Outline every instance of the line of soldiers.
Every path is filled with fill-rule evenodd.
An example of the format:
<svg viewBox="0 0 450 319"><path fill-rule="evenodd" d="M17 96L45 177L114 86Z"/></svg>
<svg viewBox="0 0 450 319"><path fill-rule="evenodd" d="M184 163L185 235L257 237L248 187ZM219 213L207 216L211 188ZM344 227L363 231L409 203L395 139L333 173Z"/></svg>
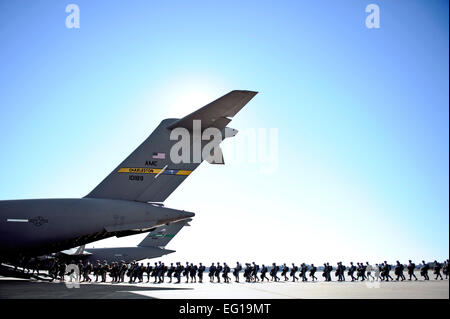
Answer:
<svg viewBox="0 0 450 319"><path fill-rule="evenodd" d="M146 276L147 284L153 276L153 283L164 283L165 277L169 277L169 284L176 278L176 283L181 283L181 276L185 277L185 283L190 283L203 282L203 277L206 267L200 262L198 266L187 262L185 266L178 262L167 266L160 261L154 265L141 263L134 261L128 264L123 261L108 264L106 260L101 263L98 259L96 264L78 262L78 280L82 282L92 282L91 274L95 275L95 282L106 282L108 273L113 283L123 283L126 275L129 279L128 283L143 283ZM385 261L374 266L368 263L356 263L350 262L350 266L346 267L342 262L338 262L336 268L324 262L322 275L325 281L332 281L332 273L334 269L337 281L345 281L346 273L352 281L378 280L383 281L395 280L391 275L392 269L397 281L407 280L404 274L405 268L410 279L418 280L414 272L416 268L420 268L420 275L426 280L430 280L428 273L431 269L436 276L434 280L443 279L441 272L445 275L445 279L448 279L448 273L449 259L442 264L436 261L431 266L424 261L418 267L410 260L406 266L397 261L394 267ZM319 279L314 275L318 269L314 264L308 265L302 263L297 267L293 262L290 269L285 262L281 267L274 263L269 267L263 264L261 267L254 262L245 264L245 270L238 261L232 273L235 278L235 282L240 282L240 274L242 270L246 282L264 282L264 280L276 282L282 280L277 276L280 270L285 282L289 280L288 273L293 282L299 281L306 282L310 278L313 282ZM231 268L225 263L212 263L209 269L209 278L211 283L216 282L220 283L222 278L225 283L229 283ZM69 267L62 261L53 260L49 267L49 275L54 279L64 280L64 276L73 274L75 269ZM271 278L266 277L268 272ZM299 277L295 276L298 271Z"/></svg>

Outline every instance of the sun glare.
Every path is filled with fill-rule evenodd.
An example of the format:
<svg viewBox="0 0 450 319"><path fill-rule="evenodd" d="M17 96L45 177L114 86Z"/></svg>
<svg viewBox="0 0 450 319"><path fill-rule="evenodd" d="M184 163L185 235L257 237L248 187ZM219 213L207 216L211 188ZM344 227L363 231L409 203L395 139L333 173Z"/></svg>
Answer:
<svg viewBox="0 0 450 319"><path fill-rule="evenodd" d="M183 77L162 86L158 93L160 102L167 106L167 117L180 118L209 103L230 91L227 90L228 86L208 77Z"/></svg>

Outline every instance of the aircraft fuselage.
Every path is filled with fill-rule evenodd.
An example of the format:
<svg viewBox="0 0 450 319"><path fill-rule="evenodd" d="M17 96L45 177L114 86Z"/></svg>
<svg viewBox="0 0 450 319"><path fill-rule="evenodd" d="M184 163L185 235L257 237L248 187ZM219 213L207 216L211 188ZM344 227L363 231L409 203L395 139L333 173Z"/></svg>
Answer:
<svg viewBox="0 0 450 319"><path fill-rule="evenodd" d="M104 199L84 198L80 199L49 199L27 200L14 200L0 201L0 232L2 236L0 243L0 255L4 260L11 256L35 256L53 253L76 246L85 244L113 236L124 236L147 231L157 226L194 216L194 214L189 212L171 209L151 204L131 201Z"/></svg>

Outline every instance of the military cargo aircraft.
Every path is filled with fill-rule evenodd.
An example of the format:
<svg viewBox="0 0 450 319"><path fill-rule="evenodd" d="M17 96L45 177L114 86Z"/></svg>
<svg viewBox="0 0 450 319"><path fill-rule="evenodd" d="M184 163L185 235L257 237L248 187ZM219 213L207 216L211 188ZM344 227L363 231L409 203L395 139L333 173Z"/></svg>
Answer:
<svg viewBox="0 0 450 319"><path fill-rule="evenodd" d="M25 259L54 253L114 236L121 237L150 231L158 227L193 217L195 213L164 207L163 202L200 164L203 160L222 165L223 161L210 161L207 155L193 161L195 154L189 154L189 161L171 161L171 149L178 141L170 138L173 130L181 129L195 136L195 129L205 132L212 127L223 132L222 139L235 135L237 131L227 127L231 120L257 93L252 91L234 90L181 119L164 119L150 136L115 169L94 189L85 197L77 199L50 199L6 200L0 201L0 263L16 265ZM193 137L190 145L195 148ZM201 141L202 148L207 141Z"/></svg>

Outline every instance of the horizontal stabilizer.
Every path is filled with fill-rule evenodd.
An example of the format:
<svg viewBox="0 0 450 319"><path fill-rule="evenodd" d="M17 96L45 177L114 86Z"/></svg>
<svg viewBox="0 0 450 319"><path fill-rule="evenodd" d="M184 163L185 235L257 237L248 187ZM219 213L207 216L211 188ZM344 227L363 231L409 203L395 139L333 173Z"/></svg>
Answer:
<svg viewBox="0 0 450 319"><path fill-rule="evenodd" d="M166 246L175 235L185 226L189 226L188 222L193 219L189 219L167 225L161 226L156 228L155 230L150 232L138 245L140 247L162 247Z"/></svg>
<svg viewBox="0 0 450 319"><path fill-rule="evenodd" d="M227 124L231 121L230 119L238 113L258 92L242 90L234 90L194 112L171 124L168 128L173 129L178 127L182 127L192 131L193 129L193 120L201 120L201 128L215 127L221 130L225 128Z"/></svg>

